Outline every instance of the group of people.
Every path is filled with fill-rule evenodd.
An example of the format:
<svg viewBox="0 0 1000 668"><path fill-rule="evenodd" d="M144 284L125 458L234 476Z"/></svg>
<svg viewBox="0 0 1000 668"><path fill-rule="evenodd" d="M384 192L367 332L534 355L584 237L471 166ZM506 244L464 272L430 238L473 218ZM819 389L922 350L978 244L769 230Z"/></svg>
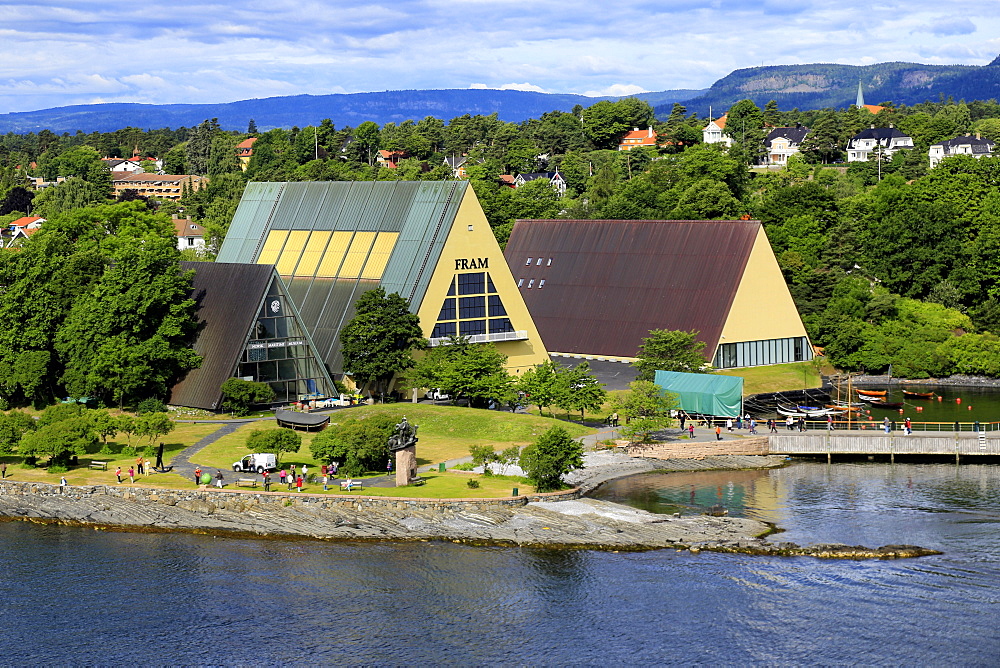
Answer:
<svg viewBox="0 0 1000 668"><path fill-rule="evenodd" d="M757 424L756 420L747 413L745 416L737 416L735 419L735 428L738 429L748 428L750 434L757 434L756 428ZM728 431L732 432L734 428L734 418L727 418L726 425Z"/></svg>

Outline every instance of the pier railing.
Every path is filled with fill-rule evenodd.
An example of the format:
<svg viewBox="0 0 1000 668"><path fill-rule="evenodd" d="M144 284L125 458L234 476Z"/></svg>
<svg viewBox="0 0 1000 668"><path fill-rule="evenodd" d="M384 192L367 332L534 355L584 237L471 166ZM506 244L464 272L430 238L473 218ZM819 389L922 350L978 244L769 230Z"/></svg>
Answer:
<svg viewBox="0 0 1000 668"><path fill-rule="evenodd" d="M845 454L852 455L970 455L1000 455L1000 437L988 437L984 431L972 437L959 433L932 435L928 434L906 435L898 432L888 434L875 432L868 434L825 432L819 433L798 432L783 434L770 434L768 448L770 454L801 455Z"/></svg>
<svg viewBox="0 0 1000 668"><path fill-rule="evenodd" d="M911 429L915 432L968 432L974 434L980 432L1000 432L1000 422L965 422L951 421L945 422L911 421ZM834 420L832 424L834 430L884 431L884 424L882 420L854 419L848 420L842 418ZM824 418L820 420L805 420L805 426L806 430L827 430L828 424ZM890 420L890 428L892 432L900 432L904 430L904 420ZM782 432L787 431L786 423L778 420L777 427Z"/></svg>

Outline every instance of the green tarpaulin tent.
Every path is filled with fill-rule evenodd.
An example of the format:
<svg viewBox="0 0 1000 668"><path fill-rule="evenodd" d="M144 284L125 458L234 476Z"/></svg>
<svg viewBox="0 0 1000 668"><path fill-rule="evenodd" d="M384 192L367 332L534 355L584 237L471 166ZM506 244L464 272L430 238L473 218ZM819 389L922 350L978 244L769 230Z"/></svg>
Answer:
<svg viewBox="0 0 1000 668"><path fill-rule="evenodd" d="M726 417L735 417L741 414L742 402L743 377L673 372L657 370L654 381L662 390L678 395L680 408L687 412Z"/></svg>

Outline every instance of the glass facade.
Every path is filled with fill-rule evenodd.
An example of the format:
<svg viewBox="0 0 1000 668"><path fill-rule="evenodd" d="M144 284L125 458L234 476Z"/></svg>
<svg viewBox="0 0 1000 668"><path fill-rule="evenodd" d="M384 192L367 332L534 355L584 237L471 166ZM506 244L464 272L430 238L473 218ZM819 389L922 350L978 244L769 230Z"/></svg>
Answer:
<svg viewBox="0 0 1000 668"><path fill-rule="evenodd" d="M234 375L255 381L268 383L276 393L276 402L288 402L300 400L311 395L332 396L333 388L329 386L315 354L310 348L305 332L290 310L286 310L287 300L276 282L272 282Z"/></svg>
<svg viewBox="0 0 1000 668"><path fill-rule="evenodd" d="M790 338L719 344L713 364L717 368L731 368L757 366L812 360L813 352L806 337L794 337Z"/></svg>
<svg viewBox="0 0 1000 668"><path fill-rule="evenodd" d="M443 338L456 335L470 336L514 331L506 310L488 273L484 272L458 273L453 278L448 293L449 297L445 299L430 338Z"/></svg>

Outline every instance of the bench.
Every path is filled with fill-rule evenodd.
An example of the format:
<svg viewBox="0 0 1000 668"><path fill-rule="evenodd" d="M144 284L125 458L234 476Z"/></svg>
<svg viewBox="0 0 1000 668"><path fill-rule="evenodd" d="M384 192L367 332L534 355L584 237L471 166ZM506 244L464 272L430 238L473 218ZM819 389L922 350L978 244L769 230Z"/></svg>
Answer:
<svg viewBox="0 0 1000 668"><path fill-rule="evenodd" d="M251 478L239 478L236 482L237 487L248 486L252 487L256 487L258 480Z"/></svg>
<svg viewBox="0 0 1000 668"><path fill-rule="evenodd" d="M343 490L352 491L355 489L363 490L364 488L363 482L359 481L353 481L350 485L350 490L349 487L349 483L346 481L341 481L340 484L340 488L343 492Z"/></svg>
<svg viewBox="0 0 1000 668"><path fill-rule="evenodd" d="M104 461L90 461L90 468L94 469L98 469L107 470L108 462Z"/></svg>

